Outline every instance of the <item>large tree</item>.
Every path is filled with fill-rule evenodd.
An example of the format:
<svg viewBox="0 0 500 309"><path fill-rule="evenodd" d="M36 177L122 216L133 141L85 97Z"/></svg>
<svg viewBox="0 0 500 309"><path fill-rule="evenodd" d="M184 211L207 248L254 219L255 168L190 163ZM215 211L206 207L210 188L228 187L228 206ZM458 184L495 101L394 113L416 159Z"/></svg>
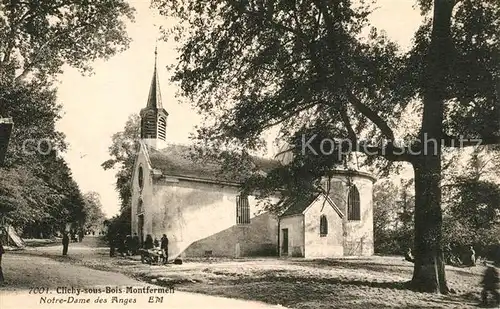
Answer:
<svg viewBox="0 0 500 309"><path fill-rule="evenodd" d="M69 168L59 154L66 146L63 134L55 129L55 123L60 117L61 106L57 102L55 80L65 64L77 68L84 72L90 71L92 62L97 59L107 59L128 46L129 39L125 31L126 21L133 19L133 9L122 0L91 1L69 0L40 1L35 0L0 0L0 116L13 117L14 125L4 168L0 168L0 215L4 216L14 225L37 237L43 233L47 235L65 227L66 223L76 223L85 216L83 196L72 176Z"/></svg>
<svg viewBox="0 0 500 309"><path fill-rule="evenodd" d="M0 78L9 80L16 83L26 80L30 76L40 78L54 77L61 72L63 64L67 64L80 69L84 72L91 69L90 64L95 60L101 58L106 59L127 47L130 40L125 31L125 22L133 18L133 9L123 0L90 1L84 0L61 0L49 1L29 0L25 1L15 0L1 0L0 8Z"/></svg>
<svg viewBox="0 0 500 309"><path fill-rule="evenodd" d="M354 145L356 151L364 153L369 163L382 159L389 162L406 162L412 165L415 176L415 260L412 286L418 290L448 292L442 250L441 169L442 148L475 145L475 141L459 139L460 134L469 139L481 139L483 144L499 143L499 55L500 3L495 0L419 0L418 5L426 19L415 34L412 48L407 52L401 52L396 44L378 30L370 27L369 19L371 8L365 1L286 0L237 1L168 0L152 0L162 15L178 19L180 23L166 33L181 43L179 61L172 80L179 82L183 93L211 120L206 127L200 129L200 138L211 143L237 144L250 150L260 146L259 139L266 129L280 124L283 137L297 137L297 132L319 132L341 139L340 150L346 151ZM396 141L397 126L404 121L402 116L409 107L415 107L415 117L420 117L420 126L413 135L409 131L405 145ZM318 164L331 168L334 160L317 160ZM310 149L303 147L311 157L326 157ZM379 143L363 143L368 138Z"/></svg>
<svg viewBox="0 0 500 309"><path fill-rule="evenodd" d="M70 169L64 161L58 154L65 149L64 135L56 130L55 123L59 118L60 106L56 100L56 92L47 81L34 79L28 82L12 85L7 80L0 80L0 114L8 114L16 120L4 167L0 168L3 178L0 182L0 213L8 219L11 224L23 230L31 237L51 236L65 226L66 222L72 222L81 216L81 211L83 206L81 194L77 184L72 178Z"/></svg>

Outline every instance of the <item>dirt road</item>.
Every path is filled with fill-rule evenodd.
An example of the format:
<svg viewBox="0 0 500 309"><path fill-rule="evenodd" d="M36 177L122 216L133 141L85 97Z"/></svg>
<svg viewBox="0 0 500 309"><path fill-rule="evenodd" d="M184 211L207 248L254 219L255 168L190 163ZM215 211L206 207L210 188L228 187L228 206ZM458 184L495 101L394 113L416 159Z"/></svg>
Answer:
<svg viewBox="0 0 500 309"><path fill-rule="evenodd" d="M6 281L4 286L0 287L0 308L5 309L30 308L55 308L59 309L72 308L124 308L170 308L176 309L201 308L227 309L240 308L278 308L276 307L261 303L203 295L172 290L132 279L122 274L113 272L97 270L60 261L50 258L20 252L14 253L9 252L4 255L2 263ZM73 254L85 254L84 245L74 246Z"/></svg>

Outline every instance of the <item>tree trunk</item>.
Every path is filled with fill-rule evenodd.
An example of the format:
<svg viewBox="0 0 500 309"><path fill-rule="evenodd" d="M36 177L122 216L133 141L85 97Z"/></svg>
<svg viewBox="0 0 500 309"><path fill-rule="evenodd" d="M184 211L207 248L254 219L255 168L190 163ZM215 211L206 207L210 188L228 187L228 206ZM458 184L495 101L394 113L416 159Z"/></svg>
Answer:
<svg viewBox="0 0 500 309"><path fill-rule="evenodd" d="M415 258L414 271L412 281L412 287L418 291L427 292L447 293L448 289L446 279L444 258L442 252L442 229L441 192L440 186L441 160L440 155L428 155L420 157L419 162L414 164L415 178L415 233L414 248Z"/></svg>
<svg viewBox="0 0 500 309"><path fill-rule="evenodd" d="M416 144L419 152L411 159L415 174L415 260L412 286L418 291L448 293L448 289L445 274L445 265L441 245L442 232L441 190L440 186L441 176L441 157L443 133L444 109L444 102L446 98L447 76L449 72L453 46L451 38L451 19L455 0L434 0L434 11L430 46L425 61L423 87L423 111L420 141Z"/></svg>

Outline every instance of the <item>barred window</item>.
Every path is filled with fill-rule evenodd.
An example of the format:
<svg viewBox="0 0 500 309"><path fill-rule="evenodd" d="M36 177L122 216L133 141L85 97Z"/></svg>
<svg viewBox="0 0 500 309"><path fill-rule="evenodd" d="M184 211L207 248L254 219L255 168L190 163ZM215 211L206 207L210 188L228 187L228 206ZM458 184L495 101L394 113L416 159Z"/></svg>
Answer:
<svg viewBox="0 0 500 309"><path fill-rule="evenodd" d="M239 224L249 224L250 222L250 209L248 200L248 196L242 195L240 195L236 197L236 223Z"/></svg>
<svg viewBox="0 0 500 309"><path fill-rule="evenodd" d="M322 237L327 235L328 233L328 224L327 219L325 215L322 215L320 218L320 236Z"/></svg>
<svg viewBox="0 0 500 309"><path fill-rule="evenodd" d="M356 186L354 185L350 188L348 198L348 220L361 220L360 215L360 195L358 190Z"/></svg>

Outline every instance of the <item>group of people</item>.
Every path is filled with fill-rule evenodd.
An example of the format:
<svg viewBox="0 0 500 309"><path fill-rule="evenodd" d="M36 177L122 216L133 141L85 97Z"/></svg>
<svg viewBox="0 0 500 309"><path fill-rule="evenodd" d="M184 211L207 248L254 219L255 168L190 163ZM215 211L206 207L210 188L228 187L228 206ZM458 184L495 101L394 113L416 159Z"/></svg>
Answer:
<svg viewBox="0 0 500 309"><path fill-rule="evenodd" d="M164 233L160 241L156 238L153 241L153 237L149 234L145 238L143 249L147 252L142 253L143 261L147 257L151 257L161 259L157 261L167 265L168 259L168 237Z"/></svg>
<svg viewBox="0 0 500 309"><path fill-rule="evenodd" d="M451 249L449 245L444 248L444 255L445 263L451 265L457 266L460 265L471 266L475 266L477 259L475 250L471 245L465 253L462 259L458 258L453 254ZM408 248L404 256L405 260L414 263L414 259L411 248Z"/></svg>
<svg viewBox="0 0 500 309"><path fill-rule="evenodd" d="M154 255L157 254L153 251L158 250L160 258L162 263L165 264L168 262L168 239L165 233L159 241L156 237L153 239L152 235L148 234L142 243L140 239L136 232L134 235L127 235L124 237L119 234L109 240L110 244L110 255L111 257L115 256L116 251L122 256L131 256L139 254L143 256L147 253Z"/></svg>
<svg viewBox="0 0 500 309"><path fill-rule="evenodd" d="M116 236L109 239L110 249L110 255L111 257L115 256L115 250L122 256L128 256L137 255L140 248L140 240L138 235L135 232L134 235L126 235L117 234Z"/></svg>

